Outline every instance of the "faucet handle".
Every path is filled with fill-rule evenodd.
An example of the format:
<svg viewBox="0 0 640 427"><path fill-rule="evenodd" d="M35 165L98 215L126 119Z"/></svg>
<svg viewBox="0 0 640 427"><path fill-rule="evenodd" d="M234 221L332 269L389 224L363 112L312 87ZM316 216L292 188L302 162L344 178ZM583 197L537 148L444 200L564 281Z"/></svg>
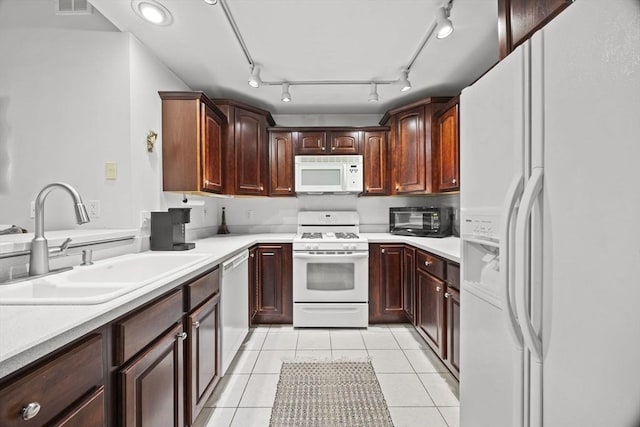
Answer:
<svg viewBox="0 0 640 427"><path fill-rule="evenodd" d="M69 245L72 240L71 238L67 238L59 247L55 248L50 248L49 251L49 255L52 256L60 256L65 255Z"/></svg>

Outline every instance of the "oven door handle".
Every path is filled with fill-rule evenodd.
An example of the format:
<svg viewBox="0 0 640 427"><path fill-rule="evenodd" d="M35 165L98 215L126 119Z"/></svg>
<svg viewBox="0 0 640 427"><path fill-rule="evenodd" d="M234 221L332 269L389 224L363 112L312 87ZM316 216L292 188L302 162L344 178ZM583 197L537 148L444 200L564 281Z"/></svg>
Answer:
<svg viewBox="0 0 640 427"><path fill-rule="evenodd" d="M295 252L293 254L293 258L306 259L312 259L319 260L322 258L339 258L348 261L352 259L357 259L368 258L369 255L368 252L361 252L346 254L348 253L342 253L328 254L324 253L320 254L315 254Z"/></svg>

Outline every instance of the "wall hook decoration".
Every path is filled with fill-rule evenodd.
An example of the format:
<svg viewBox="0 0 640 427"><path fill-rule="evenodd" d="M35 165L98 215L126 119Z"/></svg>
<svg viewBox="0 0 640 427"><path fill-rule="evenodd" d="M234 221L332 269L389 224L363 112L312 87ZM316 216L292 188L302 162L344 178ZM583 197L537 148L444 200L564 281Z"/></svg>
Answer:
<svg viewBox="0 0 640 427"><path fill-rule="evenodd" d="M146 140L147 144L147 148L148 152L153 152L154 145L156 142L158 134L154 131L150 130L148 133Z"/></svg>

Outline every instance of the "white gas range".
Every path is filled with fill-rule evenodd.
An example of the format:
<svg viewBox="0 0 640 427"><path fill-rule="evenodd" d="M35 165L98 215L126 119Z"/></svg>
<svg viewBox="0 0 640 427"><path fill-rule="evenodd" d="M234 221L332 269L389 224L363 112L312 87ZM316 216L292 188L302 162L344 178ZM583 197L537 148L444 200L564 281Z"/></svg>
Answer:
<svg viewBox="0 0 640 427"><path fill-rule="evenodd" d="M293 241L293 299L294 303L293 322L294 327L368 327L368 243L367 239L359 235L359 218L356 211L304 211L298 213L298 233Z"/></svg>

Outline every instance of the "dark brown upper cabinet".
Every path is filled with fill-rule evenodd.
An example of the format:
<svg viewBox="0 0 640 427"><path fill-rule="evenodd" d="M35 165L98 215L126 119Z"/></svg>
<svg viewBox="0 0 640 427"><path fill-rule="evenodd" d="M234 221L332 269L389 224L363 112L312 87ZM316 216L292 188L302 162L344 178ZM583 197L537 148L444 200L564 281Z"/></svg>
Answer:
<svg viewBox="0 0 640 427"><path fill-rule="evenodd" d="M455 98L452 103L446 105L443 111L436 116L436 122L434 128L433 143L434 147L433 151L434 165L433 171L434 189L438 192L457 191L460 187L459 160L459 107L458 98Z"/></svg>
<svg viewBox="0 0 640 427"><path fill-rule="evenodd" d="M498 17L499 55L500 59L505 57L519 45L531 37L534 33L545 25L572 3L574 0L498 0Z"/></svg>
<svg viewBox="0 0 640 427"><path fill-rule="evenodd" d="M389 124L391 128L391 139L390 143L391 151L390 159L391 163L391 194L422 193L430 193L434 192L432 165L432 126L435 112L441 108L451 98L427 98L415 103L392 110L386 113L380 124Z"/></svg>
<svg viewBox="0 0 640 427"><path fill-rule="evenodd" d="M340 155L361 154L361 132L357 130L341 129L317 129L313 130L300 130L295 133L295 155L321 155L325 154Z"/></svg>
<svg viewBox="0 0 640 427"><path fill-rule="evenodd" d="M389 195L389 175L387 158L388 152L388 145L387 131L363 131L363 138L364 182L364 190L363 195Z"/></svg>
<svg viewBox="0 0 640 427"><path fill-rule="evenodd" d="M294 158L293 137L292 132L270 132L270 139L269 153L270 163L270 181L269 196L295 196L294 175Z"/></svg>
<svg viewBox="0 0 640 427"><path fill-rule="evenodd" d="M276 124L269 112L231 100L218 99L214 101L227 117L228 122L227 137L224 147L224 164L225 192L229 194L246 195L268 195L269 189L269 156L267 126Z"/></svg>
<svg viewBox="0 0 640 427"><path fill-rule="evenodd" d="M162 131L163 191L219 193L223 193L223 145L227 124L226 116L214 103L201 92L159 92L162 102Z"/></svg>

